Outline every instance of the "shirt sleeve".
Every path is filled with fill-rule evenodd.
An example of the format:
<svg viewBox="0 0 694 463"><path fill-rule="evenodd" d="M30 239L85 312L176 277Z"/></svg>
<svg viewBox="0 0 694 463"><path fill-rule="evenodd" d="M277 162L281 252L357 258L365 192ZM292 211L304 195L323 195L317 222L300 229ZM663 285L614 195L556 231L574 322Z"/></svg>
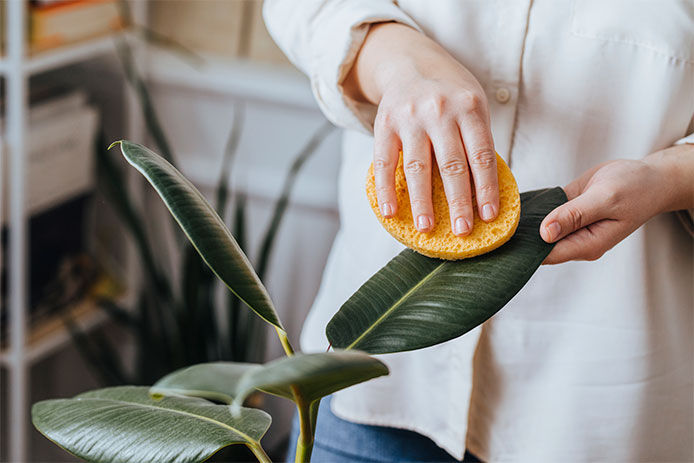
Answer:
<svg viewBox="0 0 694 463"><path fill-rule="evenodd" d="M694 209L690 209L676 212L678 218L688 232L689 232L690 236L694 237ZM694 118L693 116L689 129L690 134L682 138L675 142L675 145L690 144L694 144Z"/></svg>
<svg viewBox="0 0 694 463"><path fill-rule="evenodd" d="M371 23L395 21L420 30L418 25L390 0L266 0L263 9L264 19L270 34L292 63L309 76L313 93L322 111L330 121L339 126L371 133L376 112L376 106L359 102L345 95L342 85L367 34Z"/></svg>

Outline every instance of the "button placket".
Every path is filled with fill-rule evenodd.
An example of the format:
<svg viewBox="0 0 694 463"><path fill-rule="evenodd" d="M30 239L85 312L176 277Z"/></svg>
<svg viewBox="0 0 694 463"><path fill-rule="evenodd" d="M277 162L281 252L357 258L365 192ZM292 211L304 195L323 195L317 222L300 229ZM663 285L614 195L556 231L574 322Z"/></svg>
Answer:
<svg viewBox="0 0 694 463"><path fill-rule="evenodd" d="M495 93L495 96L497 101L502 104L506 104L510 99L511 98L511 94L510 90L506 87L498 87Z"/></svg>
<svg viewBox="0 0 694 463"><path fill-rule="evenodd" d="M520 83L521 61L530 12L532 5L532 0L500 0L495 4L498 11L497 29L495 35L496 50L493 61L491 77L488 88L492 97L490 107L494 119L493 124L493 130L497 150L506 161L511 164L511 152Z"/></svg>

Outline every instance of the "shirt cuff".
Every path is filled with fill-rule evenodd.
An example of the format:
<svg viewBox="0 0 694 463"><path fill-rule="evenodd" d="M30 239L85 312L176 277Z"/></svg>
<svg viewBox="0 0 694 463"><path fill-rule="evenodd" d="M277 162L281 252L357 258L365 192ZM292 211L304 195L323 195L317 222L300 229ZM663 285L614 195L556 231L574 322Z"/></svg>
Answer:
<svg viewBox="0 0 694 463"><path fill-rule="evenodd" d="M675 142L674 145L690 144L694 144L694 133L693 133Z"/></svg>
<svg viewBox="0 0 694 463"><path fill-rule="evenodd" d="M339 126L368 133L372 133L377 109L375 105L359 102L345 95L342 84L350 70L372 24L380 22L397 22L421 31L414 21L410 18L390 0L352 0L346 5L339 2L334 2L324 9L315 21L318 25L317 37L310 75L312 90L321 109L329 120Z"/></svg>
<svg viewBox="0 0 694 463"><path fill-rule="evenodd" d="M684 227L690 235L690 236L694 237L694 209L685 210L677 211L676 214L678 218ZM674 143L675 145L690 144L694 144L694 133L693 133L679 140Z"/></svg>

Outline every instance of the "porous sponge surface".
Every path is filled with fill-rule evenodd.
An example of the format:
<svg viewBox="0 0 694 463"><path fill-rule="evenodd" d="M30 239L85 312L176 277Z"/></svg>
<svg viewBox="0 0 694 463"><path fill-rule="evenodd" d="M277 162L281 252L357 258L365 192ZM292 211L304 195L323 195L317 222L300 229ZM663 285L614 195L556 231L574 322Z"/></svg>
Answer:
<svg viewBox="0 0 694 463"><path fill-rule="evenodd" d="M381 215L377 200L373 164L369 168L366 185L366 192L372 209L383 226L393 237L406 246L426 256L450 260L457 260L476 256L494 250L508 241L516 231L520 217L520 197L517 184L510 169L501 157L497 153L497 168L500 198L498 218L489 223L482 221L478 214L473 190L474 218L473 230L471 234L461 237L454 235L452 231L447 201L438 167L434 165L432 169L432 197L435 220L434 229L428 233L420 233L414 226L408 189L403 169L402 154L397 167L395 183L398 205L396 216L386 219Z"/></svg>

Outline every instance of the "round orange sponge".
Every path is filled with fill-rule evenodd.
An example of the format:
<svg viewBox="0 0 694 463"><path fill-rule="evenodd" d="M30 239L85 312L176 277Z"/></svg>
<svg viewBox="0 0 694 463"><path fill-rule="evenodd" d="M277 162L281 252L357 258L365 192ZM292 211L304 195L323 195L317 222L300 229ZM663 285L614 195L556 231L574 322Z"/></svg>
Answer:
<svg viewBox="0 0 694 463"><path fill-rule="evenodd" d="M481 220L475 206L473 229L471 234L462 237L452 234L448 205L438 167L434 165L432 169L432 195L435 223L434 228L428 233L421 233L414 227L408 190L403 169L402 154L397 167L395 184L398 206L396 215L391 218L383 218L378 207L374 176L373 163L369 169L366 185L366 192L372 209L383 226L393 237L406 246L426 256L450 260L456 260L476 256L494 250L508 241L514 234L520 220L520 197L517 185L509 167L497 153L497 168L500 198L499 216L489 224ZM473 204L475 203L473 189Z"/></svg>

